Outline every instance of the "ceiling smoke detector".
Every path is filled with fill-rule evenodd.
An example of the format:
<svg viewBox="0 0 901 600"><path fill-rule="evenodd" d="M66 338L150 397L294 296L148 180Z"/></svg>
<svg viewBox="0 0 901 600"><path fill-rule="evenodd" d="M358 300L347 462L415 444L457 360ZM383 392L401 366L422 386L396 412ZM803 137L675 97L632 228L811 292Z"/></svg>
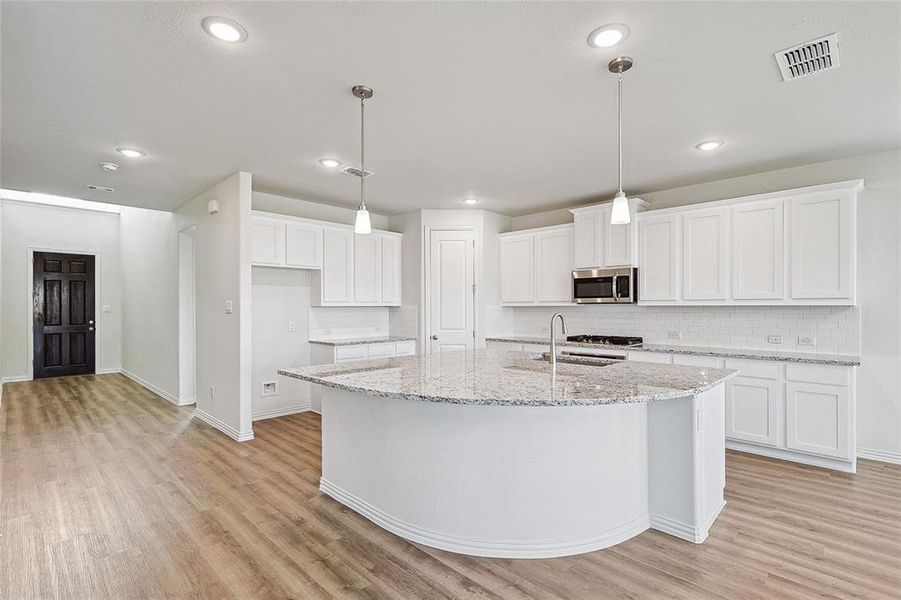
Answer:
<svg viewBox="0 0 901 600"><path fill-rule="evenodd" d="M789 81L817 74L826 71L832 70L840 66L837 32L826 36L778 51L774 55L784 81Z"/></svg>
<svg viewBox="0 0 901 600"><path fill-rule="evenodd" d="M340 172L346 175L357 177L367 178L374 174L373 172L369 171L363 171L354 167L348 166L341 169Z"/></svg>

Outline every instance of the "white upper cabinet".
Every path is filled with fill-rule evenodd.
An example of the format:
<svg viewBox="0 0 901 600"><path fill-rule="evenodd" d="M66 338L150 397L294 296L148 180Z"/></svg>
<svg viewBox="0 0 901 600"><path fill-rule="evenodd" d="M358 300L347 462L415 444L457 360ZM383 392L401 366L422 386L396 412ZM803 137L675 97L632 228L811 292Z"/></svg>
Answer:
<svg viewBox="0 0 901 600"><path fill-rule="evenodd" d="M673 303L703 305L731 304L750 305L853 305L856 301L856 198L864 182L857 180L807 188L639 213L639 302L664 305Z"/></svg>
<svg viewBox="0 0 901 600"><path fill-rule="evenodd" d="M852 208L853 201L849 194L838 191L829 191L789 199L790 213L791 265L791 298L799 299L851 298L852 293L851 267L852 263L852 240L854 236Z"/></svg>
<svg viewBox="0 0 901 600"><path fill-rule="evenodd" d="M323 304L331 303L348 304L354 302L354 232L350 229L336 229L326 228L323 232L323 265L321 279L321 300Z"/></svg>
<svg viewBox="0 0 901 600"><path fill-rule="evenodd" d="M534 240L534 233L509 235L505 234L500 236L500 257L501 299L503 303L530 303L535 301L534 271L535 267Z"/></svg>
<svg viewBox="0 0 901 600"><path fill-rule="evenodd" d="M736 299L747 300L780 299L784 296L784 200L773 200L738 205L732 208L732 282L732 296Z"/></svg>
<svg viewBox="0 0 901 600"><path fill-rule="evenodd" d="M600 267L602 263L601 252L602 244L599 238L603 230L601 224L602 210L589 211L574 213L574 269L583 269Z"/></svg>
<svg viewBox="0 0 901 600"><path fill-rule="evenodd" d="M536 233L534 250L536 255L535 286L535 301L540 302L563 303L571 302L572 296L572 274L573 240L574 236L572 227L568 227L560 229Z"/></svg>
<svg viewBox="0 0 901 600"><path fill-rule="evenodd" d="M381 303L389 305L400 305L401 301L402 237L395 235L380 235L381 281Z"/></svg>
<svg viewBox="0 0 901 600"><path fill-rule="evenodd" d="M381 240L377 233L362 235L354 235L353 280L353 298L355 303L362 304L376 304L381 302Z"/></svg>
<svg viewBox="0 0 901 600"><path fill-rule="evenodd" d="M681 214L669 214L668 215L642 218L639 224L640 247L639 286L639 299L655 301L676 301L680 299L680 273L681 267L680 244Z"/></svg>
<svg viewBox="0 0 901 600"><path fill-rule="evenodd" d="M251 220L251 264L279 266L284 265L285 249L285 222L281 220L254 216Z"/></svg>
<svg viewBox="0 0 901 600"><path fill-rule="evenodd" d="M686 212L682 217L683 229L683 284L683 299L688 300L726 300L728 296L728 282L730 249L729 244L729 207Z"/></svg>
<svg viewBox="0 0 901 600"><path fill-rule="evenodd" d="M572 285L574 225L561 225L531 230L525 230L500 235L501 302L505 304L538 304L551 305L570 304L572 300Z"/></svg>
<svg viewBox="0 0 901 600"><path fill-rule="evenodd" d="M317 225L302 223L286 222L285 227L285 265L291 267L313 269L320 269L322 265L322 227Z"/></svg>
<svg viewBox="0 0 901 600"><path fill-rule="evenodd" d="M629 199L632 220L629 224L615 225L610 224L611 203L607 203L572 209L574 224L574 269L607 268L611 267L632 266L637 265L636 248L636 223L638 212L647 208L647 203L639 198Z"/></svg>

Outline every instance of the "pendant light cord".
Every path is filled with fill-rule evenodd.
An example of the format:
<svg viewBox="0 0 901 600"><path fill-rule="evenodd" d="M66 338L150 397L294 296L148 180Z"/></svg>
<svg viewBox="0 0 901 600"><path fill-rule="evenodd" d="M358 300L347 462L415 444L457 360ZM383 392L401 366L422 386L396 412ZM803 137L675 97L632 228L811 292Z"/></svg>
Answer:
<svg viewBox="0 0 901 600"><path fill-rule="evenodd" d="M622 140L622 86L623 88L622 66L620 66L618 76L618 95L617 99L618 115L618 192L620 195L623 191L622 184L622 165L623 161Z"/></svg>
<svg viewBox="0 0 901 600"><path fill-rule="evenodd" d="M360 199L360 210L366 210L365 199L365 178L366 174L365 167L365 147L364 143L365 127L365 99L361 97L361 136L361 172L360 176L361 180Z"/></svg>

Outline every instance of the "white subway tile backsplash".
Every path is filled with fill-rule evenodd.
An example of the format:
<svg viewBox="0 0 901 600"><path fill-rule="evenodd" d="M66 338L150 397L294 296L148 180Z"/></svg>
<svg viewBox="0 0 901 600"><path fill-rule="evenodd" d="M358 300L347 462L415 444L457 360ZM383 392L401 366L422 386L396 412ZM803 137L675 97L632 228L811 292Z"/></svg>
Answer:
<svg viewBox="0 0 901 600"><path fill-rule="evenodd" d="M309 312L309 327L310 337L314 339L324 338L359 337L385 335L389 335L389 315L387 307L310 307Z"/></svg>
<svg viewBox="0 0 901 600"><path fill-rule="evenodd" d="M779 349L811 351L826 353L860 354L860 310L856 307L810 306L766 307L711 307L689 306L672 307L616 306L577 306L554 309L538 307L508 307L501 309L507 316L495 315L488 320L487 335L547 335L550 315L558 310L564 314L570 333L592 333L642 336L649 343L719 346L741 348L773 348L767 341L768 335L782 335L784 340ZM816 346L797 346L799 336L816 338ZM681 331L682 340L669 338L669 331Z"/></svg>

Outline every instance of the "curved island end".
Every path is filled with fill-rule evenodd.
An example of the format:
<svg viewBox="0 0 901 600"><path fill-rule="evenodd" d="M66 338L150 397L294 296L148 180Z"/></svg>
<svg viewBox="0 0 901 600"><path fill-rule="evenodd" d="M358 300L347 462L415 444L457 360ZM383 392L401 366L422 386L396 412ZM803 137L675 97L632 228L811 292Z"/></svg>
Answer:
<svg viewBox="0 0 901 600"><path fill-rule="evenodd" d="M322 385L322 464L321 491L386 529L409 540L453 552L486 557L527 558L567 556L610 547L651 528L697 543L703 542L725 502L724 383L735 371L634 362L552 365L535 355L504 351L476 350L279 370L280 374Z"/></svg>

